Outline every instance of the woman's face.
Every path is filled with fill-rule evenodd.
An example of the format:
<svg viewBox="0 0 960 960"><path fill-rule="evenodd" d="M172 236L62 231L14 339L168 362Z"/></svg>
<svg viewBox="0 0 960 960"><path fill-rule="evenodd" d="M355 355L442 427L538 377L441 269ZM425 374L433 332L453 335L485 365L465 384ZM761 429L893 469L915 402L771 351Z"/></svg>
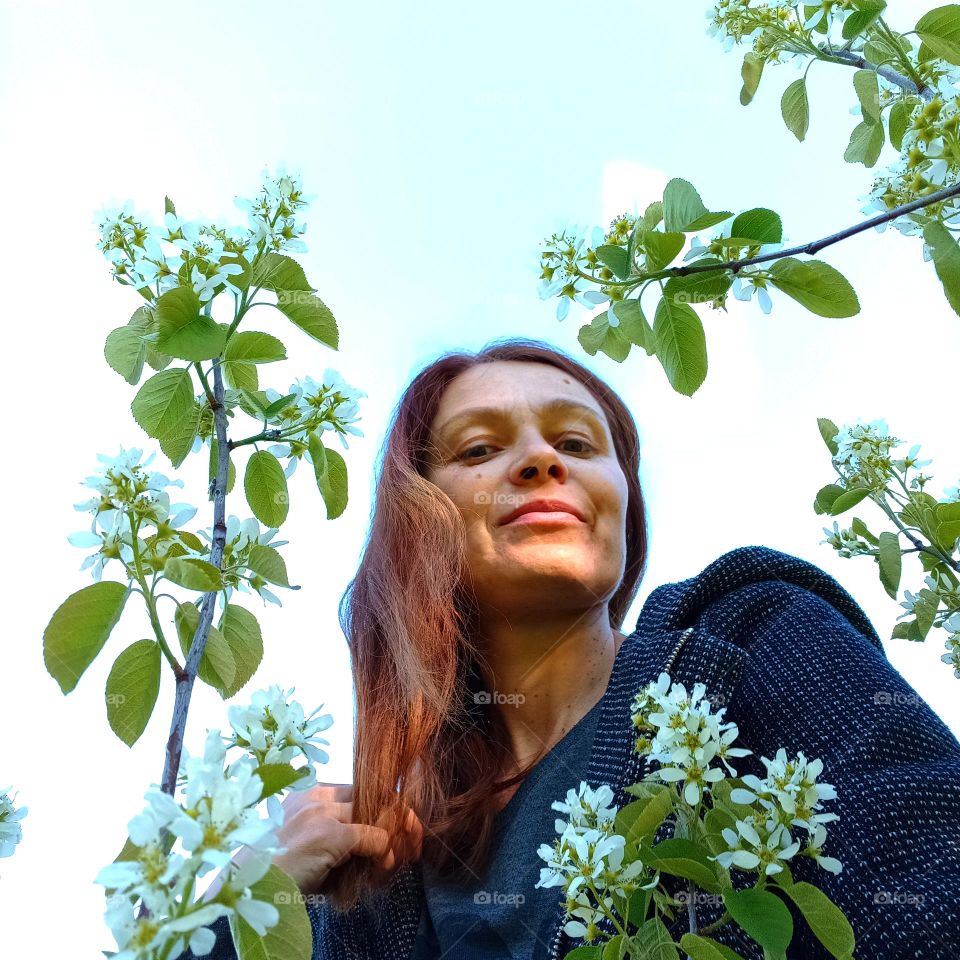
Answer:
<svg viewBox="0 0 960 960"><path fill-rule="evenodd" d="M617 459L605 413L589 391L579 381L549 364L523 361L498 361L473 367L458 376L446 387L430 430L435 452L426 477L448 495L465 519L467 542L467 574L480 608L507 616L542 611L552 614L592 607L609 599L621 582L626 557L625 524L628 491L626 479ZM563 512L541 513L504 524L509 514L527 502L543 498L562 502L579 516Z"/></svg>

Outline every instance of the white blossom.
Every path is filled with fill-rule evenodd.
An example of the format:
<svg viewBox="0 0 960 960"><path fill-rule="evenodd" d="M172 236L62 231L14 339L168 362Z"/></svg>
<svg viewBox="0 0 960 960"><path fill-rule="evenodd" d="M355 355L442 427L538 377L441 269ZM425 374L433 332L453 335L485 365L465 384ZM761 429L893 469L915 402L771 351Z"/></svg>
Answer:
<svg viewBox="0 0 960 960"><path fill-rule="evenodd" d="M15 807L9 793L11 786L0 792L0 859L12 856L15 848L22 839L22 829L20 821L24 818L28 811L27 807Z"/></svg>

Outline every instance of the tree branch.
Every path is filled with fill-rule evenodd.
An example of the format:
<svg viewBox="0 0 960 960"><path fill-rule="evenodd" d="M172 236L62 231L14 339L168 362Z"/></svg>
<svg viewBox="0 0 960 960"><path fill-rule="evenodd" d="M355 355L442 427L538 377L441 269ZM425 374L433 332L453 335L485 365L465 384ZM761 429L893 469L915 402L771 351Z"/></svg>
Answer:
<svg viewBox="0 0 960 960"><path fill-rule="evenodd" d="M927 85L919 85L909 78L885 65L879 65L867 60L859 54L844 49L826 49L821 45L822 54L821 59L861 69L871 70L880 76L911 94L919 96L928 102L934 98L935 92Z"/></svg>
<svg viewBox="0 0 960 960"><path fill-rule="evenodd" d="M211 625L218 591L204 593L197 627L184 668L183 675L176 680L175 702L160 789L173 796L179 770L188 710L193 686ZM209 562L219 569L222 563L226 535L225 504L229 456L226 410L223 403L224 387L220 360L215 358L213 364L214 422L218 445L218 460L213 492L214 512L213 534Z"/></svg>

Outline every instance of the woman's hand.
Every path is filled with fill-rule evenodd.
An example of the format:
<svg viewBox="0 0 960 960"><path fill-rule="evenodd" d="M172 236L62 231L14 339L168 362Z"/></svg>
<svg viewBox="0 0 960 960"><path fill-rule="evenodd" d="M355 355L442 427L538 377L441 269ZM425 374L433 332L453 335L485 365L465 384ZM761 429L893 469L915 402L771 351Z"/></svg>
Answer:
<svg viewBox="0 0 960 960"><path fill-rule="evenodd" d="M423 827L413 810L407 807L402 831L395 847L390 845L389 819L386 811L382 812L374 825L352 823L353 785L319 783L307 790L290 792L282 803L284 822L278 833L279 844L287 848L285 853L274 856L272 862L294 880L303 894L318 893L330 871L356 856L374 857L373 874L378 882L387 879L398 866L421 857ZM210 886L204 896L205 902L213 899L222 884L222 873ZM233 858L233 863L242 864L253 856L250 848L242 847Z"/></svg>
<svg viewBox="0 0 960 960"><path fill-rule="evenodd" d="M287 852L274 857L273 863L294 879L302 893L317 893L330 872L354 856L373 857L373 873L378 880L387 879L399 865L421 857L423 830L422 825L412 809L405 807L405 819L396 846L391 846L387 827L391 826L386 811L382 812L374 825L352 823L353 807L353 785L319 783L306 791L291 791L283 801L284 823L277 835Z"/></svg>

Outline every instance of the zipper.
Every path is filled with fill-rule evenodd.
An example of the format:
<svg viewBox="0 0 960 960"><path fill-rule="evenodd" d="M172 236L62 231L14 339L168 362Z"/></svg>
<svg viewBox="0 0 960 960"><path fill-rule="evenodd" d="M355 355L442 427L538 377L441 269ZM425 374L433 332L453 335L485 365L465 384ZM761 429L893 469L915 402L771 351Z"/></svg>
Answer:
<svg viewBox="0 0 960 960"><path fill-rule="evenodd" d="M547 960L558 960L557 952L565 921L565 899L560 902L557 910L554 936L548 954ZM683 631L673 651L661 671L669 673L684 643L693 633L695 628L691 626ZM647 758L641 756L635 752L631 752L630 761L627 768L625 782L637 782L628 780L632 772L632 767L637 767L637 780L639 776L639 767L646 765Z"/></svg>

